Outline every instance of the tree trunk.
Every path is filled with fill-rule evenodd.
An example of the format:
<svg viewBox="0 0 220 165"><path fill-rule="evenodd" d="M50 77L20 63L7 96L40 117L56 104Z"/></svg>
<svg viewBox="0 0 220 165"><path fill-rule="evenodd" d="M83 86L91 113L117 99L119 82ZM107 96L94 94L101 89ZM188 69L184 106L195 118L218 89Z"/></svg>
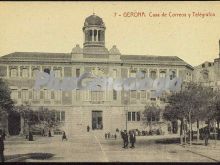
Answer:
<svg viewBox="0 0 220 165"><path fill-rule="evenodd" d="M197 118L197 142L199 142L199 135L200 137L199 130L199 120Z"/></svg>
<svg viewBox="0 0 220 165"><path fill-rule="evenodd" d="M189 112L189 128L190 126L189 133L189 140L191 146L192 143L192 134L191 121L191 109Z"/></svg>
<svg viewBox="0 0 220 165"><path fill-rule="evenodd" d="M181 119L180 130L180 142L182 146L183 144L183 119Z"/></svg>

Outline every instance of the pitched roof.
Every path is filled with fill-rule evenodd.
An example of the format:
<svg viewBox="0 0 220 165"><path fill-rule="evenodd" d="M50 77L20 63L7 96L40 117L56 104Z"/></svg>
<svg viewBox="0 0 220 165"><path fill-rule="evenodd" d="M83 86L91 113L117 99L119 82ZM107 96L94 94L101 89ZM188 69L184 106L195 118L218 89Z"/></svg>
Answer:
<svg viewBox="0 0 220 165"><path fill-rule="evenodd" d="M69 53L57 53L35 52L15 52L4 56L0 57L0 61L8 60L13 61L47 61L64 62L69 62L71 59L71 54Z"/></svg>
<svg viewBox="0 0 220 165"><path fill-rule="evenodd" d="M13 61L18 62L16 61L37 62L71 62L72 57L70 53L56 53L38 52L16 52L0 57L0 61ZM147 64L163 64L182 65L187 66L193 69L193 67L178 57L176 56L163 56L143 55L121 55L120 58L122 63L128 63ZM96 62L97 56L101 56L97 54L85 54L83 55L90 56L91 56L91 60L95 62Z"/></svg>

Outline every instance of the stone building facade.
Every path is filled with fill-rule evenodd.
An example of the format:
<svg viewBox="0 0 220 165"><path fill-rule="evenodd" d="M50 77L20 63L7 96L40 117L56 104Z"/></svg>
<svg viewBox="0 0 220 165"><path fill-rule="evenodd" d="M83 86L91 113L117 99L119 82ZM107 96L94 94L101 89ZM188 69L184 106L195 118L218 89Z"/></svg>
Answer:
<svg viewBox="0 0 220 165"><path fill-rule="evenodd" d="M214 62L209 62L207 61L199 65L194 67L193 76L193 81L199 83L204 86L208 86L212 88L214 89L212 90L219 90L220 88L220 40L219 42L219 57L215 59L214 58Z"/></svg>
<svg viewBox="0 0 220 165"><path fill-rule="evenodd" d="M120 131L126 128L131 129L146 129L146 125L142 122L142 114L146 105L155 104L163 108L165 104L160 97L155 97L152 90L141 90L143 91L132 90L128 92L111 90L102 91L76 90L64 91L48 90L46 87L39 90L34 90L34 86L36 78L37 71L48 72L54 71L56 78L61 79L65 77L78 77L86 72L91 72L98 76L107 76L116 79L125 79L129 77L135 77L137 72L142 72L144 76L154 79L161 77L165 77L168 72L172 72L174 77L179 77L186 82L192 81L193 73L193 67L188 64L176 56L133 55L123 55L115 45L109 50L105 47L105 36L106 28L102 19L98 16L94 14L85 19L83 30L84 41L82 49L79 45L75 46L70 53L53 53L31 52L16 52L0 57L0 76L7 81L12 91L11 96L17 105L28 103L32 109L36 110L40 107L46 107L50 110L58 110L57 117L59 121L64 123L64 129L69 133L81 130L85 131L88 124L93 131L114 132L117 127ZM167 123L160 117L157 122L160 122L165 132L167 131Z"/></svg>

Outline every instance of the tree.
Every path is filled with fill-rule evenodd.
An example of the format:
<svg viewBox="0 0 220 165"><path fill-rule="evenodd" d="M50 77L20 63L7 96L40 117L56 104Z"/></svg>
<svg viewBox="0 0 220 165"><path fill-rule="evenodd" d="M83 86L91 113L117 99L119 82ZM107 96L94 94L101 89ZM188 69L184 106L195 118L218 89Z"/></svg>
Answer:
<svg viewBox="0 0 220 165"><path fill-rule="evenodd" d="M11 92L11 91L6 82L1 78L0 79L0 110L3 111L7 111L5 112L9 113L13 110L14 104L14 103L10 96Z"/></svg>
<svg viewBox="0 0 220 165"><path fill-rule="evenodd" d="M13 112L14 103L10 96L11 92L9 86L8 88L7 82L0 78L0 119L1 123L0 123L5 131L6 131L7 134L8 132L8 126L7 121L8 123L8 118L7 118L9 114Z"/></svg>
<svg viewBox="0 0 220 165"><path fill-rule="evenodd" d="M150 126L150 132L152 129L152 125L158 122L160 118L161 109L159 107L152 104L153 105L145 106L145 109L143 113L143 119L142 119L144 123Z"/></svg>
<svg viewBox="0 0 220 165"><path fill-rule="evenodd" d="M200 85L194 83L190 83L184 87L186 88L177 93L173 93L172 95L168 97L168 104L165 108L165 112L163 113L163 117L167 120L171 121L177 119L181 120L181 128L180 135L182 136L183 132L182 130L184 127L184 134L186 130L184 126L186 124L185 121L189 123L189 135L190 143L191 145L192 133L192 125L196 120L197 122L197 127L198 125L197 132L197 137L199 137L199 121L204 120L207 118L207 113L210 113L209 108L208 108L211 104L211 100L213 99L215 95L212 89L208 87L203 87ZM182 138L181 141L182 143Z"/></svg>

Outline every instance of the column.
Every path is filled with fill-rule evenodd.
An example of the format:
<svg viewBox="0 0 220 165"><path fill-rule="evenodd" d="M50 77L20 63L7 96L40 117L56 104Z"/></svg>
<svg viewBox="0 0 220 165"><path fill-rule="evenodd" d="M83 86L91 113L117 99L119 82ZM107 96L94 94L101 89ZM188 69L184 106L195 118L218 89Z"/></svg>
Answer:
<svg viewBox="0 0 220 165"><path fill-rule="evenodd" d="M18 75L17 73L18 77L20 77L20 67L22 66L18 66Z"/></svg>
<svg viewBox="0 0 220 165"><path fill-rule="evenodd" d="M32 69L30 65L29 67L29 78L33 77L32 76Z"/></svg>
<svg viewBox="0 0 220 165"><path fill-rule="evenodd" d="M99 42L98 38L99 40L99 31L101 30L97 30L97 41Z"/></svg>
<svg viewBox="0 0 220 165"><path fill-rule="evenodd" d="M7 74L6 77L9 78L9 74L10 74L9 70L9 66L7 64L7 72L6 70Z"/></svg>
<svg viewBox="0 0 220 165"><path fill-rule="evenodd" d="M92 43L94 40L94 30L92 30Z"/></svg>
<svg viewBox="0 0 220 165"><path fill-rule="evenodd" d="M176 76L179 77L179 69L176 69Z"/></svg>
<svg viewBox="0 0 220 165"><path fill-rule="evenodd" d="M61 111L59 111L60 118L59 116L60 120L60 122L62 118L61 115Z"/></svg>
<svg viewBox="0 0 220 165"><path fill-rule="evenodd" d="M96 30L97 34L96 32L96 42L98 42L98 30Z"/></svg>

